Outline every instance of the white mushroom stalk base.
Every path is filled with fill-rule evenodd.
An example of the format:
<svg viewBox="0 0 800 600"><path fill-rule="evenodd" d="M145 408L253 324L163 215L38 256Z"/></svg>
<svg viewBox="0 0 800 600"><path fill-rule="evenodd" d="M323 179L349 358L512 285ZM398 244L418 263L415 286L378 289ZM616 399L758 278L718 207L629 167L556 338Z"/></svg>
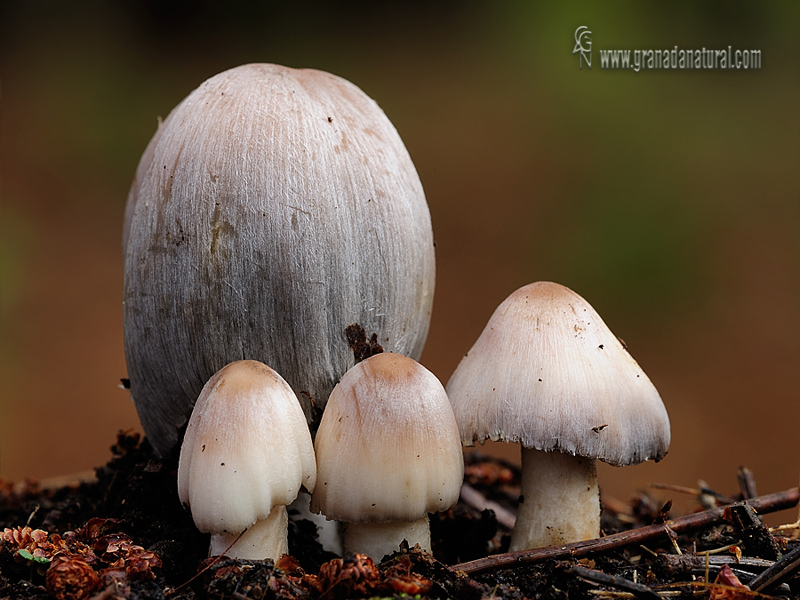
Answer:
<svg viewBox="0 0 800 600"><path fill-rule="evenodd" d="M515 526L512 533L510 551L518 551L552 545L560 545L598 537L600 532L600 505L595 460L557 452L546 452L523 448L522 453L521 491L522 497Z"/></svg>
<svg viewBox="0 0 800 600"><path fill-rule="evenodd" d="M431 541L428 516L426 514L422 519L408 522L389 522L377 523L373 522L351 523L345 523L344 534L344 546L346 551L365 554L377 562L381 561L383 557L398 551L401 543L406 540L411 548L418 544L422 550L430 552Z"/></svg>
<svg viewBox="0 0 800 600"><path fill-rule="evenodd" d="M217 556L223 554L235 558L259 560L270 558L276 562L284 554L288 553L288 514L285 506L280 505L274 507L266 519L260 520L251 526L239 537L240 533L232 534L212 534L210 547L209 556Z"/></svg>
<svg viewBox="0 0 800 600"><path fill-rule="evenodd" d="M333 520L328 520L324 515L311 512L310 507L310 494L304 491L300 491L295 501L290 505L288 510L293 513L293 518L297 520L305 519L315 524L319 543L321 544L324 550L339 555L343 555L343 543L340 522Z"/></svg>

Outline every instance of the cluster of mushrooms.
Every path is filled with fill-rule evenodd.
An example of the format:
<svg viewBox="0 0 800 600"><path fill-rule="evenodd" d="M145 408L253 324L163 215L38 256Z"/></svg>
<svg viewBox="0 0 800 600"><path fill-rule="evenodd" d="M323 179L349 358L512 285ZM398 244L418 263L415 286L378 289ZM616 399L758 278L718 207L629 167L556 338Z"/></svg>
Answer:
<svg viewBox="0 0 800 600"><path fill-rule="evenodd" d="M430 550L428 515L457 503L464 474L462 447L489 439L522 444L522 497L510 549L517 550L593 538L600 534L600 509L595 460L622 466L665 456L671 434L666 411L653 384L588 303L563 285L542 281L519 288L500 305L445 387L418 362L428 330L434 287L434 243L428 207L416 170L397 132L378 105L352 84L329 73L252 63L217 74L187 96L162 123L143 154L128 198L123 235L125 348L132 396L145 432L156 451L165 456L180 446L178 492L200 530L211 534L210 554L274 560L287 552L288 504L344 524L343 548L381 559L405 542ZM357 323L385 350L357 363L344 331Z"/></svg>

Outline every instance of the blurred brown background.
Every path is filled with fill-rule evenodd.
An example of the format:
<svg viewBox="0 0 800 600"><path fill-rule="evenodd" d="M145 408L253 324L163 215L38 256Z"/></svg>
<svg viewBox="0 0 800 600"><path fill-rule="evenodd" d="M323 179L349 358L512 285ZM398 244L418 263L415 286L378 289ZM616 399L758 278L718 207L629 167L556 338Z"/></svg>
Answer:
<svg viewBox="0 0 800 600"><path fill-rule="evenodd" d="M0 217L0 478L44 477L88 469L105 462L118 428L139 428L133 405L117 383L126 374L122 341L122 268L120 238L123 205L139 157L161 117L207 77L240 63L269 62L328 70L355 82L382 106L406 142L427 192L437 245L437 289L431 330L422 362L446 382L498 303L516 288L535 280L554 280L573 288L593 304L658 386L672 418L673 448L663 462L625 469L601 468L603 491L623 499L653 481L693 486L701 478L724 493L736 493L736 467L750 466L763 493L797 485L800 474L800 108L800 70L797 59L797 3L626 3L577 5L518 3L395 2L376 7L370 2L221 3L184 1L2 2L0 21L2 105L2 199ZM617 72L600 69L599 49L675 47L761 49L763 68L758 71ZM593 70L580 69L572 35L580 24L590 27L594 46Z"/></svg>

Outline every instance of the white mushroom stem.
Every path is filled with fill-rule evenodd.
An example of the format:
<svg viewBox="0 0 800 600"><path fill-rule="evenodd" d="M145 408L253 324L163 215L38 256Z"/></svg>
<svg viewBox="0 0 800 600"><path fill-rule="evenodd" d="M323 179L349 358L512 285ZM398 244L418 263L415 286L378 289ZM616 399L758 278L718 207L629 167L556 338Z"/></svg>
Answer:
<svg viewBox="0 0 800 600"><path fill-rule="evenodd" d="M322 514L314 513L310 511L310 494L301 490L295 500L290 506L288 510L292 515L292 520L307 520L312 522L316 527L318 540L323 549L329 552L339 555L343 554L342 528L340 522L328 519Z"/></svg>
<svg viewBox="0 0 800 600"><path fill-rule="evenodd" d="M517 519L512 535L510 546L511 552L553 545L559 545L599 537L600 529L600 507L595 460L557 452L546 452L522 447L521 499Z"/></svg>
<svg viewBox="0 0 800 600"><path fill-rule="evenodd" d="M247 529L242 534L238 533L230 534L226 533L212 534L209 552L209 556L217 556L223 554L232 557L246 559L261 560L269 558L276 562L284 554L288 554L288 518L286 506L280 505L273 507L268 517L258 521Z"/></svg>
<svg viewBox="0 0 800 600"><path fill-rule="evenodd" d="M400 545L405 539L411 548L418 544L422 550L430 552L431 548L429 522L427 514L422 518L415 521L403 521L346 523L344 531L344 544L345 550L368 555L377 562L381 561L384 556L389 555L399 550Z"/></svg>

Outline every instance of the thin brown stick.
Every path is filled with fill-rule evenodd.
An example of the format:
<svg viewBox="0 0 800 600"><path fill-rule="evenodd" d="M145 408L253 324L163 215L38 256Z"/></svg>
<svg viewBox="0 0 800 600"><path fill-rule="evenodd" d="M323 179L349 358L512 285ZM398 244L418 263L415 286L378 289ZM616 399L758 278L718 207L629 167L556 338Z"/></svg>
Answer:
<svg viewBox="0 0 800 600"><path fill-rule="evenodd" d="M560 546L554 546L491 556L451 566L450 570L471 574L521 564L538 563L550 559L582 558L633 544L641 544L649 540L663 536L668 539L670 531L680 534L695 530L722 520L725 507L719 507L669 520L664 523L647 526L591 540L582 541ZM800 496L800 492L797 487L785 491L762 496L745 502L760 514L765 514L797 506Z"/></svg>
<svg viewBox="0 0 800 600"><path fill-rule="evenodd" d="M615 576L591 569L576 565L566 571L571 573L588 581L619 589L625 592L631 593L634 597L649 600L661 600L660 596L651 588L645 585L628 580L624 578Z"/></svg>
<svg viewBox="0 0 800 600"><path fill-rule="evenodd" d="M754 476L751 470L744 466L740 466L737 475L740 491L743 499L750 499L758 496L756 484Z"/></svg>
<svg viewBox="0 0 800 600"><path fill-rule="evenodd" d="M699 496L702 492L700 489L691 487L673 484L651 483L650 482L649 487L656 489L675 492L678 493L684 493L690 495Z"/></svg>
<svg viewBox="0 0 800 600"><path fill-rule="evenodd" d="M488 499L481 493L473 487L467 484L462 484L460 497L466 504L477 510L482 511L488 509L494 511L497 522L508 529L513 529L516 520L516 516L512 512L495 502Z"/></svg>
<svg viewBox="0 0 800 600"><path fill-rule="evenodd" d="M771 587L779 584L793 576L800 567L800 546L798 546L784 556L774 564L761 573L752 580L750 584L751 589L758 591L765 590Z"/></svg>

